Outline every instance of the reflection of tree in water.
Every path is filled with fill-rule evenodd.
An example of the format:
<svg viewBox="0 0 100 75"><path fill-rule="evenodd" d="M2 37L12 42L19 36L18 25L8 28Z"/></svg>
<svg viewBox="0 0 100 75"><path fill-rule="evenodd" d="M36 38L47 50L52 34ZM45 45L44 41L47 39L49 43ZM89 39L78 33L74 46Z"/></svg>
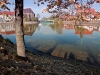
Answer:
<svg viewBox="0 0 100 75"><path fill-rule="evenodd" d="M57 34L61 34L62 32L62 27L56 23L57 24L51 25L50 26L51 28L57 32Z"/></svg>
<svg viewBox="0 0 100 75"><path fill-rule="evenodd" d="M80 37L81 43L82 45L82 40L84 32L84 28L77 26L75 26L75 31L81 32L80 33Z"/></svg>
<svg viewBox="0 0 100 75"><path fill-rule="evenodd" d="M84 30L84 28L77 26L75 26L75 30L79 32L80 32L80 38L83 38Z"/></svg>
<svg viewBox="0 0 100 75"><path fill-rule="evenodd" d="M51 29L56 31L58 33L56 34L61 34L62 32L63 23L55 22L53 23L55 24L49 25L51 28Z"/></svg>
<svg viewBox="0 0 100 75"><path fill-rule="evenodd" d="M25 35L29 35L32 36L38 26L39 25L35 25L31 24L29 25L24 25L24 33Z"/></svg>

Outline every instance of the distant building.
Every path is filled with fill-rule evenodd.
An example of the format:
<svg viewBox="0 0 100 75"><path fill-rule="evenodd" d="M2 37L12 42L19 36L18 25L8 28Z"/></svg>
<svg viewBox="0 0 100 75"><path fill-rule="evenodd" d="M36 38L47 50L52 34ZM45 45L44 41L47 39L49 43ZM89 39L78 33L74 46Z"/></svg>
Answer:
<svg viewBox="0 0 100 75"><path fill-rule="evenodd" d="M14 21L15 16L15 12L11 11L1 11L0 14L0 22L5 22Z"/></svg>
<svg viewBox="0 0 100 75"><path fill-rule="evenodd" d="M26 20L31 21L35 16L35 14L32 10L31 8L25 8L23 11L24 16L23 14L24 20Z"/></svg>
<svg viewBox="0 0 100 75"><path fill-rule="evenodd" d="M82 14L83 19L89 21L90 21L94 18L95 14L95 12L96 12L94 8L88 8L90 9L86 8L88 9L82 8L77 8L76 12L78 13L76 15L80 13L81 14Z"/></svg>
<svg viewBox="0 0 100 75"><path fill-rule="evenodd" d="M94 8L86 9L79 8L75 11L78 13L83 13L94 14L95 10Z"/></svg>
<svg viewBox="0 0 100 75"><path fill-rule="evenodd" d="M0 11L0 22L8 22L16 20L15 19L15 12L13 11ZM26 16L29 22L30 21L35 17L35 15L31 8L25 8L27 9L23 9L23 15L24 19Z"/></svg>

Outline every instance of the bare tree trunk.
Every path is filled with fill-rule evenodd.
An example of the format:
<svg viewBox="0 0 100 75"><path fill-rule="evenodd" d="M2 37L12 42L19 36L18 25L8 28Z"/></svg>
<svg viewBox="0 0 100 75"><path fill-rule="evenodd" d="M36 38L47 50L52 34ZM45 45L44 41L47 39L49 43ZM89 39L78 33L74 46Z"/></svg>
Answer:
<svg viewBox="0 0 100 75"><path fill-rule="evenodd" d="M15 18L16 32L16 37L17 51L17 55L22 57L26 57L25 52L25 47L24 38L23 25L23 0L15 0L15 5L16 3L15 8Z"/></svg>

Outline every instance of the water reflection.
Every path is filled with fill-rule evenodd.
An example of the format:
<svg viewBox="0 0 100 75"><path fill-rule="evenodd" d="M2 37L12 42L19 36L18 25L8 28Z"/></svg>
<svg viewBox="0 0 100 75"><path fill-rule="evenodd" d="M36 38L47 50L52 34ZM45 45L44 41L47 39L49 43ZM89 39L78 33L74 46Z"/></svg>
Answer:
<svg viewBox="0 0 100 75"><path fill-rule="evenodd" d="M8 24L10 25L0 25L0 34L7 34L5 35L15 34L15 26L12 24Z"/></svg>
<svg viewBox="0 0 100 75"><path fill-rule="evenodd" d="M0 34L11 35L11 34L15 34L15 25L11 24L6 24L8 25L0 25ZM23 25L24 27L24 34L28 36L32 36L38 26L39 25L35 25L29 24L31 25Z"/></svg>
<svg viewBox="0 0 100 75"><path fill-rule="evenodd" d="M40 24L38 25L24 25L25 42L26 46L28 50L33 51L40 53L47 53L45 54L56 56L66 58L64 59L68 59L70 58L75 60L79 60L86 61L89 63L94 64L98 64L98 60L100 63L100 37L99 39L100 35L100 26L91 25L85 26L77 26L71 25L55 24L50 24L48 25ZM0 32L13 31L13 27L11 30L6 30L10 27L6 26L8 27L2 26L0 24ZM12 41L12 37L11 35L9 35L5 37L9 37ZM3 35L4 37L6 36L4 35ZM4 34L3 32L2 34Z"/></svg>
<svg viewBox="0 0 100 75"><path fill-rule="evenodd" d="M63 24L53 23L55 24L48 25L52 28L51 29L57 32L57 34L62 34L62 28Z"/></svg>
<svg viewBox="0 0 100 75"><path fill-rule="evenodd" d="M38 26L39 25L24 25L24 34L27 36L32 36Z"/></svg>

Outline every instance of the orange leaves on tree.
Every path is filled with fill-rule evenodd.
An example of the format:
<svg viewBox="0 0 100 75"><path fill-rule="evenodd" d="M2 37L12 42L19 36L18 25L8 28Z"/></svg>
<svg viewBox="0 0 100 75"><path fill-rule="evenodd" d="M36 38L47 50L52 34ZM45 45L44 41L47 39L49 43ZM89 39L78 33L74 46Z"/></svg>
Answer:
<svg viewBox="0 0 100 75"><path fill-rule="evenodd" d="M42 13L49 11L49 8L45 8L47 9L43 9Z"/></svg>
<svg viewBox="0 0 100 75"><path fill-rule="evenodd" d="M62 0L56 0L57 4L57 6L60 6L62 2Z"/></svg>
<svg viewBox="0 0 100 75"><path fill-rule="evenodd" d="M10 9L4 4L11 4L7 1L9 0L0 0L0 8L9 10L10 12Z"/></svg>
<svg viewBox="0 0 100 75"><path fill-rule="evenodd" d="M97 0L96 3L100 3L100 0Z"/></svg>
<svg viewBox="0 0 100 75"><path fill-rule="evenodd" d="M74 3L76 1L74 0L69 0L69 3Z"/></svg>

